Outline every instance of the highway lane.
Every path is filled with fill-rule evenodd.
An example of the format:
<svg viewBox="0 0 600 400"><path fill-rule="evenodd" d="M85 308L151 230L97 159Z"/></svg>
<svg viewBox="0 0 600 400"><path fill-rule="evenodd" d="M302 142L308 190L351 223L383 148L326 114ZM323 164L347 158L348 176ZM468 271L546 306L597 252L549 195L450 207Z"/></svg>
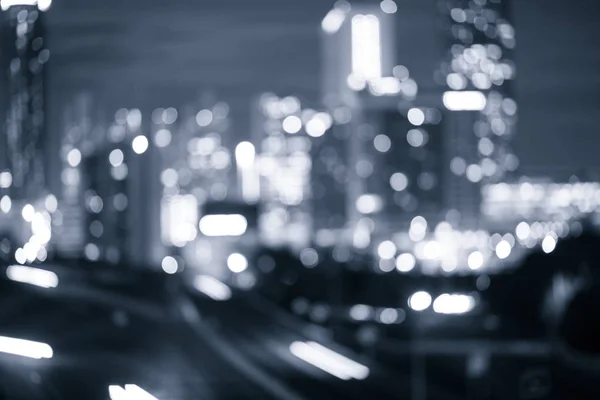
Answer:
<svg viewBox="0 0 600 400"><path fill-rule="evenodd" d="M219 336L225 339L272 376L286 383L292 390L308 399L331 398L360 399L364 398L393 399L411 399L412 372L408 362L400 368L384 367L374 362L372 358L366 355L353 352L336 344L325 330L313 329L304 322L273 307L251 293L239 293L226 302L215 302L203 296L193 296L195 305L205 321L211 324ZM292 355L289 345L295 341L318 341L324 346L368 367L370 375L363 380L341 380ZM436 381L432 379L430 393L437 399L453 399L464 398L451 391L451 387L440 387Z"/></svg>
<svg viewBox="0 0 600 400"><path fill-rule="evenodd" d="M72 291L68 284L52 289L37 288L27 284L0 280L0 336L31 340L49 344L54 352L52 358L38 360L0 353L0 399L30 400L43 399L108 399L108 385L136 384L160 400L219 399L274 399L220 356L216 350L201 340L184 320L169 312L168 308L118 297L121 294L99 291L93 287L86 287L79 291ZM64 281L69 282L63 270ZM114 296L119 301L109 301Z"/></svg>

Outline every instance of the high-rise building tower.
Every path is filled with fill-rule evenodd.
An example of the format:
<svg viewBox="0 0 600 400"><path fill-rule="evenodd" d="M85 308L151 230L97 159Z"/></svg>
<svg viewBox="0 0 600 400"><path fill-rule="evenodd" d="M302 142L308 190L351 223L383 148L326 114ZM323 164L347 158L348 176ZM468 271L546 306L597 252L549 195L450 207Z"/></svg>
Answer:
<svg viewBox="0 0 600 400"><path fill-rule="evenodd" d="M447 89L443 97L444 106L448 111L445 116L448 137L447 152L450 156L450 171L447 177L450 184L446 192L450 208L455 208L473 222L477 219L481 185L506 180L518 168L518 161L511 148L511 140L515 133L517 105L514 99L513 83L515 76L515 67L512 56L515 45L515 31L508 19L508 0L451 0L439 2L439 6L445 17L448 35L448 48L447 57L437 74L437 78Z"/></svg>
<svg viewBox="0 0 600 400"><path fill-rule="evenodd" d="M311 138L322 136L331 126L331 117L325 113L320 113L312 109L304 108L298 98L291 96L281 98L273 94L266 93L256 100L253 111L252 137L254 141L259 164L261 213L259 223L259 229L262 241L271 246L290 246L296 248L304 248L310 241L312 225L310 197L311 195L311 161L310 156Z"/></svg>
<svg viewBox="0 0 600 400"><path fill-rule="evenodd" d="M43 14L50 6L52 0L1 0L0 5L2 10L0 14L0 103L1 116L0 166L12 175L10 193L15 199L23 198L40 197L45 181L44 171L46 158L44 153L45 127L45 65L51 56L47 46L43 21Z"/></svg>

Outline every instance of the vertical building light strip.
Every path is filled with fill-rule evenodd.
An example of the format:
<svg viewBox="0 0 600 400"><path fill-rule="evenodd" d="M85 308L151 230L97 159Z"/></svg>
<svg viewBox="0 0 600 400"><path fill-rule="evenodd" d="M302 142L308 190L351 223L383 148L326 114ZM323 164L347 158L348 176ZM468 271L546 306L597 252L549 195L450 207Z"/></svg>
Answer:
<svg viewBox="0 0 600 400"><path fill-rule="evenodd" d="M380 25L379 20L376 16L371 14L365 15L358 14L352 18L352 70L354 75L359 78L369 81L375 80L381 78L381 48Z"/></svg>

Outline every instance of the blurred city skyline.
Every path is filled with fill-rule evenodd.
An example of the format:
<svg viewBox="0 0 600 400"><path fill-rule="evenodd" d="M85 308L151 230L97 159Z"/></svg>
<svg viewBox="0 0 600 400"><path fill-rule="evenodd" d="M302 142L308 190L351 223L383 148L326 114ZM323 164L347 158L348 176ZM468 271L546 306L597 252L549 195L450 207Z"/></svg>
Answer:
<svg viewBox="0 0 600 400"><path fill-rule="evenodd" d="M148 111L160 106L179 106L197 97L200 92L210 90L231 105L234 133L241 141L248 138L250 99L262 92L293 93L316 104L320 96L320 22L333 3L329 1L284 2L265 0L249 3L237 1L161 2L56 0L47 17L52 61L50 68L50 127L57 130L64 105L77 92L84 90L92 92L100 107L109 114L119 107L138 107ZM516 63L518 76L516 89L520 110L519 130L514 143L524 174L547 175L557 179L585 170L598 173L600 165L595 154L595 113L600 104L595 95L600 86L595 67L600 59L600 45L591 41L598 31L595 21L600 9L595 2L584 0L574 2L530 0L512 3L511 18L517 29ZM399 54L399 62L408 66L421 88L432 80L431 66L438 62L444 50L444 43L436 43L436 1L403 0L398 3L399 10L398 37L407 31L407 43L398 43L405 55ZM543 141L544 152L537 151Z"/></svg>

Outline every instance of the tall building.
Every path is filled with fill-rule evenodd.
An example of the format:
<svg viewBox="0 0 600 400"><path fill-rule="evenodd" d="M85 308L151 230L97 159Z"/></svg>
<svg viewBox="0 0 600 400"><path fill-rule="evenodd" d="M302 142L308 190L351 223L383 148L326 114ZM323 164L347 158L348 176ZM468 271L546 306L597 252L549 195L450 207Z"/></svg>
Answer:
<svg viewBox="0 0 600 400"><path fill-rule="evenodd" d="M445 144L441 111L441 92L420 94L419 87L407 67L395 63L404 56L397 47L407 39L396 34L397 5L392 1L385 1L380 4L359 4L340 2L327 14L322 23L323 37L323 100L335 120L342 119L345 124L344 145L337 144L337 151L347 153L341 159L345 161L346 216L350 230L359 230L354 235L355 245L366 246L370 240L356 238L371 236L389 237L395 232L406 230L414 216L424 216L433 221L439 221L445 206L445 169L449 162L444 152ZM432 85L428 83L429 92ZM433 66L431 72L433 82Z"/></svg>
<svg viewBox="0 0 600 400"><path fill-rule="evenodd" d="M92 114L93 106L91 94L81 92L70 101L65 108L63 118L59 160L61 164L60 173L61 189L57 196L59 200L59 211L54 228L56 233L56 250L62 257L75 257L80 255L82 249L86 242L86 228L83 201L82 167L81 163L85 153L92 150L90 140L95 137L103 138L105 136L95 128Z"/></svg>
<svg viewBox="0 0 600 400"><path fill-rule="evenodd" d="M273 246L289 246L303 248L310 243L312 229L311 204L310 200L311 194L311 137L321 137L331 126L331 118L329 114L302 107L298 98L291 96L281 98L272 94L263 94L255 103L253 108L252 139L255 144L260 173L260 192L261 214L259 220L259 232L264 243Z"/></svg>
<svg viewBox="0 0 600 400"><path fill-rule="evenodd" d="M447 112L445 116L448 140L447 153L452 155L450 162L449 187L446 193L450 206L466 216L471 226L479 214L474 212L481 199L479 192L481 184L500 182L511 178L518 167L518 161L511 148L511 140L516 132L516 121L517 105L514 98L515 65L512 57L515 46L515 29L509 21L508 0L451 0L439 2L439 6L445 17L448 49L447 56L435 78L448 89L443 96L443 102Z"/></svg>
<svg viewBox="0 0 600 400"><path fill-rule="evenodd" d="M1 121L0 138L0 167L11 174L10 194L15 198L36 198L42 195L45 182L45 163L47 159L44 154L45 128L45 64L49 61L50 53L47 47L43 14L50 6L51 0L36 1L30 0L3 0L1 4L0 21L0 114Z"/></svg>

